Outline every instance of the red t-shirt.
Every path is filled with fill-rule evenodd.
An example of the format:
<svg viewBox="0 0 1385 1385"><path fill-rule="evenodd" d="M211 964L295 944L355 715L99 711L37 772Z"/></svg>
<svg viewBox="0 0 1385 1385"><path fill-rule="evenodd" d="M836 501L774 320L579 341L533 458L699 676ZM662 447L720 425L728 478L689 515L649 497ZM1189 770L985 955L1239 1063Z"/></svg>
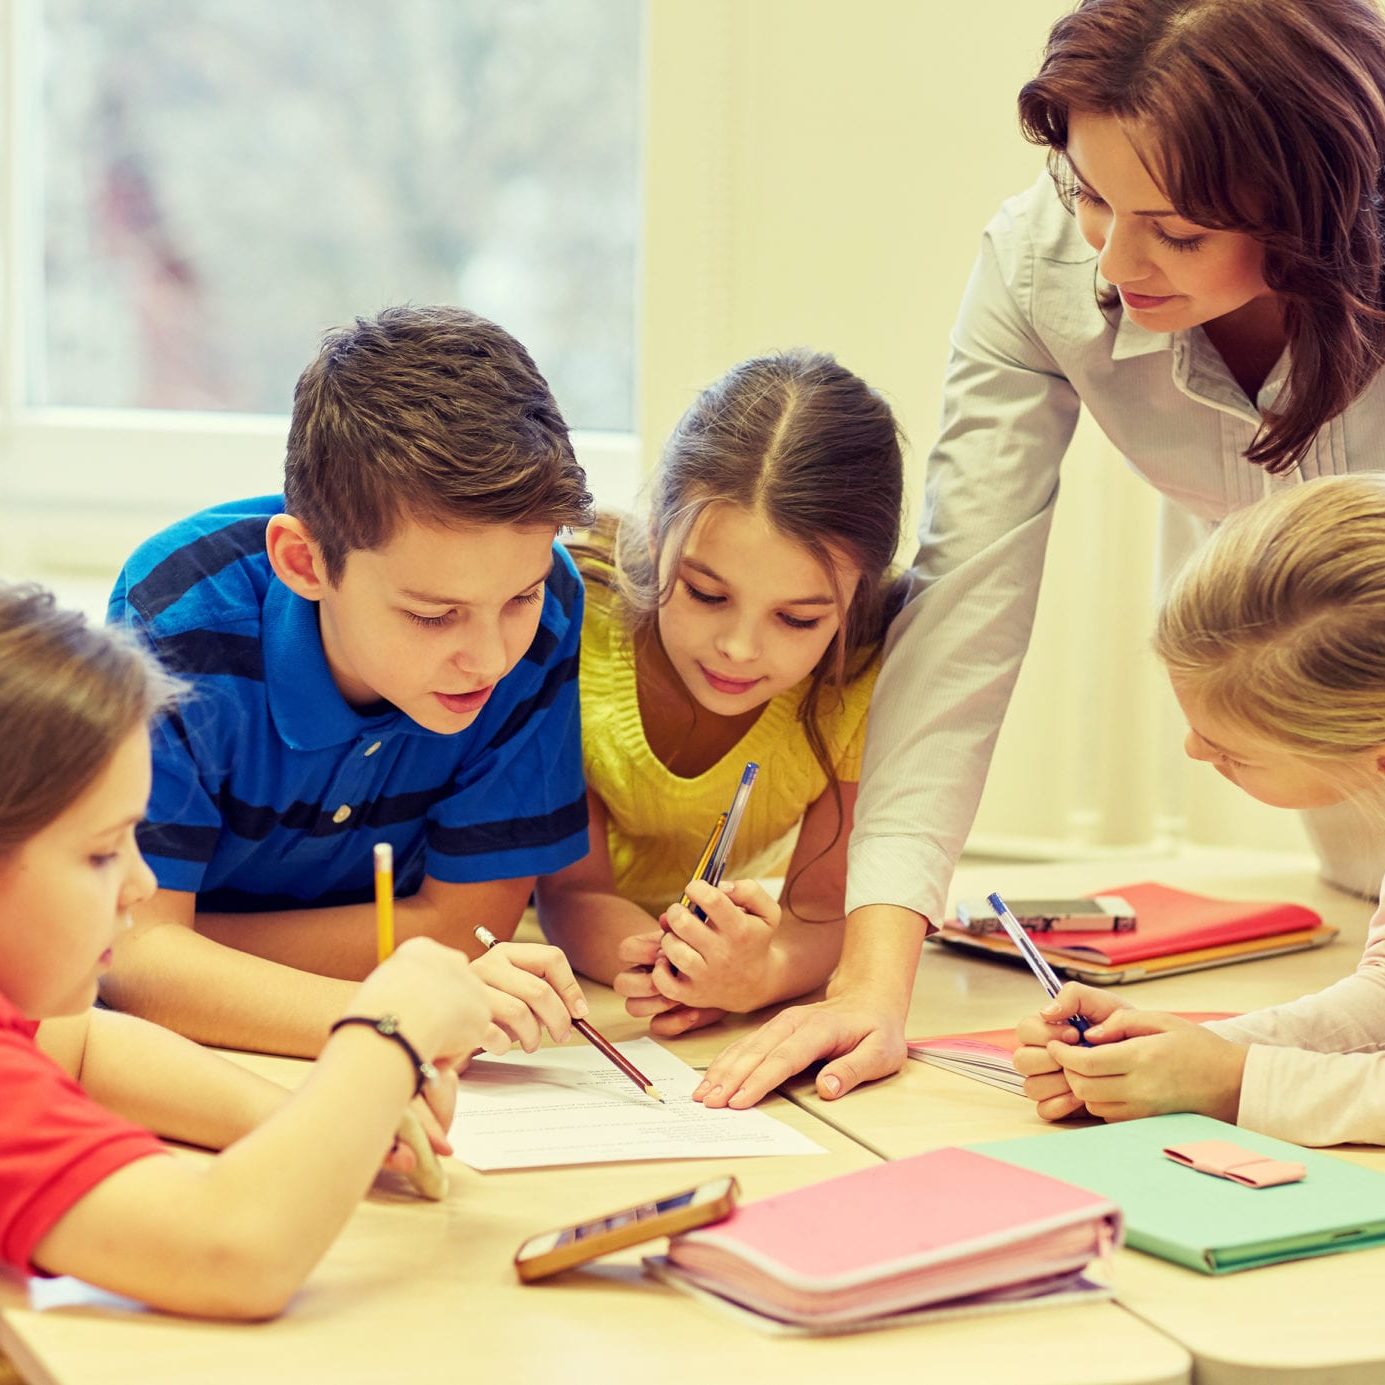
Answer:
<svg viewBox="0 0 1385 1385"><path fill-rule="evenodd" d="M133 1160L166 1150L155 1136L100 1106L34 1043L38 1023L26 1018L0 993L0 1262L32 1275L41 1272L30 1263L33 1251L53 1225L94 1186Z"/></svg>

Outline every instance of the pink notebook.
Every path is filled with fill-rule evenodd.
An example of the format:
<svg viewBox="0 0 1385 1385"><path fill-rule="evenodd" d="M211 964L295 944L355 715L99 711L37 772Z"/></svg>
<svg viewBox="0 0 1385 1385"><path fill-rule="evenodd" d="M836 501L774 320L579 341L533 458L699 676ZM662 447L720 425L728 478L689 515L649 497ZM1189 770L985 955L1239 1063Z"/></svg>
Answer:
<svg viewBox="0 0 1385 1385"><path fill-rule="evenodd" d="M726 1220L672 1238L667 1259L694 1283L752 1309L789 1322L843 1323L1077 1273L1120 1240L1122 1215L1110 1200L1056 1180L955 1147L901 1159L739 1207Z"/></svg>

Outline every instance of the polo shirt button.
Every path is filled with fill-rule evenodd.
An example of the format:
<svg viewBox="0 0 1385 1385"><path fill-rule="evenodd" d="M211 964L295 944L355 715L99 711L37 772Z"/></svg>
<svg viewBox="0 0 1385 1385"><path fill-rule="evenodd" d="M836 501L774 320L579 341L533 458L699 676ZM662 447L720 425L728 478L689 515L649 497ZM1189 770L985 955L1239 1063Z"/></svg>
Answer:
<svg viewBox="0 0 1385 1385"><path fill-rule="evenodd" d="M364 756L368 757L374 754L381 747L381 743L378 739L363 751Z"/></svg>
<svg viewBox="0 0 1385 1385"><path fill-rule="evenodd" d="M337 824L341 824L349 818L352 812L351 806L343 804L335 810L332 816L332 821Z"/></svg>

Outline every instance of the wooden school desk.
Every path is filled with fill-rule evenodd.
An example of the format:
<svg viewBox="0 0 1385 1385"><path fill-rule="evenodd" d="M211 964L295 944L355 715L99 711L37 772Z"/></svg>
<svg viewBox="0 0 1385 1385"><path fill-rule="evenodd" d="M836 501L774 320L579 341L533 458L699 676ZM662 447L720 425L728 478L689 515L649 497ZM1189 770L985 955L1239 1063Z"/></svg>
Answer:
<svg viewBox="0 0 1385 1385"><path fill-rule="evenodd" d="M1385 1282L1385 1248L1296 1262L1214 1278L1126 1249L1116 1257L1117 1300L1192 1352L1198 1385L1259 1385L1265 1382L1378 1382L1385 1378L1385 1315L1380 1312L1380 1285ZM1119 987L1117 992L1143 1008L1239 1011L1284 1001L1329 984L1354 969L1373 905L1323 886L1307 867L1262 855L1219 853L1167 862L960 869L954 895L974 897L998 888L1015 896L1054 897L1151 879L1206 893L1236 898L1280 898L1307 903L1342 930L1339 940L1324 949ZM809 1081L798 1078L785 1089L794 1100L885 1157L902 1157L943 1145L1053 1132L1022 1098L911 1060L903 1073L833 1103L821 1102ZM971 959L932 944L926 950L915 993L910 1036L1005 1027L1043 1003L1043 993L1026 969ZM1385 1171L1385 1150L1344 1146L1332 1153ZM1068 1360L1081 1355L1070 1343Z"/></svg>
<svg viewBox="0 0 1385 1385"><path fill-rule="evenodd" d="M648 1385L652 1378L793 1380L798 1385L840 1381L846 1373L885 1381L910 1376L1048 1385L1106 1385L1188 1381L1191 1362L1183 1349L1114 1303L1058 1308L828 1339L775 1339L731 1322L640 1273L636 1250L544 1285L519 1286L509 1263L515 1248L528 1234L675 1190L732 1171L750 1199L870 1165L875 1155L779 1097L764 1107L827 1147L826 1155L616 1165L480 1174L452 1162L447 1202L428 1205L402 1193L385 1175L283 1316L273 1323L249 1326L193 1322L150 1313L69 1280L33 1284L30 1294L0 1291L0 1346L31 1381L110 1385L261 1380L380 1382L596 1380L606 1385ZM307 1067L281 1059L258 1059L250 1064L286 1080ZM1079 1338L1090 1347L1086 1359L1074 1361L1067 1345Z"/></svg>

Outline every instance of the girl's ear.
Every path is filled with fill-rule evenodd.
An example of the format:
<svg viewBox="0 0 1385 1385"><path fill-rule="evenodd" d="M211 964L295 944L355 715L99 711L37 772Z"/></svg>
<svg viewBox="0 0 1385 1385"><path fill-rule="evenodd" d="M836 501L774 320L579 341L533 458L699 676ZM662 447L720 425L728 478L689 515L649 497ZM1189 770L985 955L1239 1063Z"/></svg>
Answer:
<svg viewBox="0 0 1385 1385"><path fill-rule="evenodd" d="M329 585L320 548L305 525L296 517L281 513L270 518L266 530L266 550L272 569L282 582L298 595L312 601L321 601L324 588Z"/></svg>

